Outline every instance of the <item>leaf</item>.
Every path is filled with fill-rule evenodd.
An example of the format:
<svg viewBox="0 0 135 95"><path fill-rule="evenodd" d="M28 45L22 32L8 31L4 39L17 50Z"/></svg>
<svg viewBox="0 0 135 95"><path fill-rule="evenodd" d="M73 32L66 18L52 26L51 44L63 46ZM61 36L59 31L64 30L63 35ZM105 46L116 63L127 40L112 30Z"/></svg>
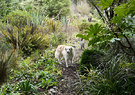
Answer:
<svg viewBox="0 0 135 95"><path fill-rule="evenodd" d="M97 5L100 6L103 8L101 9L105 9L112 5L113 1L114 0L101 0L101 2Z"/></svg>
<svg viewBox="0 0 135 95"><path fill-rule="evenodd" d="M113 38L109 41L113 43L114 42L117 40L120 40L120 38Z"/></svg>
<svg viewBox="0 0 135 95"><path fill-rule="evenodd" d="M88 38L87 35L78 34L75 36L83 39L88 40L90 39Z"/></svg>
<svg viewBox="0 0 135 95"><path fill-rule="evenodd" d="M113 17L111 22L114 23L121 23L122 19L123 21L123 16L115 16Z"/></svg>
<svg viewBox="0 0 135 95"><path fill-rule="evenodd" d="M48 79L46 82L48 85L50 83L52 79Z"/></svg>

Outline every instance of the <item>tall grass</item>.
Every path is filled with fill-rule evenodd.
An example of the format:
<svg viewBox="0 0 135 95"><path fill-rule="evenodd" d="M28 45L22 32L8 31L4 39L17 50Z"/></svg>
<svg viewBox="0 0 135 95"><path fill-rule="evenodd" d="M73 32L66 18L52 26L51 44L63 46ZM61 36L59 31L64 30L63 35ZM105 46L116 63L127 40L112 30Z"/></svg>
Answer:
<svg viewBox="0 0 135 95"><path fill-rule="evenodd" d="M134 95L135 93L135 82L132 80L135 80L135 75L134 70L135 64L131 63L133 64L121 63L122 58L120 57L122 56L117 56L115 57L104 65L104 69L100 70L96 70L91 68L91 69L86 71L88 71L88 76L83 76L82 79L83 85L83 89L81 93L89 94L94 95Z"/></svg>
<svg viewBox="0 0 135 95"><path fill-rule="evenodd" d="M16 57L15 53L10 50L9 48L5 48L5 46L9 47L7 45L3 44L4 45L0 46L0 85L2 85L5 81L6 83L6 81L8 78L10 71L11 67L14 67L16 64Z"/></svg>

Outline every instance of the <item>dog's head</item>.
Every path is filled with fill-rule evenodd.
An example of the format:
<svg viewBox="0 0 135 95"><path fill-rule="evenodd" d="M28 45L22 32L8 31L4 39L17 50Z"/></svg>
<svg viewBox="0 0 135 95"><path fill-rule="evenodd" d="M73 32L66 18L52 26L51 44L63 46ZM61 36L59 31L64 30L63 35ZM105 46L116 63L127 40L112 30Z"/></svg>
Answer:
<svg viewBox="0 0 135 95"><path fill-rule="evenodd" d="M72 52L73 48L72 46L67 46L66 45L65 50L68 54Z"/></svg>

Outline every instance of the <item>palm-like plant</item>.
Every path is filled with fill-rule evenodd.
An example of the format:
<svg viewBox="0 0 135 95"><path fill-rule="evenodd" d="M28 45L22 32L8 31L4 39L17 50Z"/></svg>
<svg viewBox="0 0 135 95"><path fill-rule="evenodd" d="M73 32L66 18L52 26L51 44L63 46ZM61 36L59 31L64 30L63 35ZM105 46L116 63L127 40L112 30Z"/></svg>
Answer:
<svg viewBox="0 0 135 95"><path fill-rule="evenodd" d="M7 79L10 72L10 68L16 64L16 57L14 53L15 52L11 52L7 51L6 52L4 51L5 52L1 51L0 54L0 85L4 83ZM11 67L11 65L12 65L12 66Z"/></svg>
<svg viewBox="0 0 135 95"><path fill-rule="evenodd" d="M9 29L8 27L7 31L2 31L3 39L2 37L2 41L5 37L7 43L9 43L13 45L14 49L18 49L23 51L26 55L30 55L32 51L39 49L39 50L44 48L48 47L49 43L49 39L47 35L43 34L42 32L38 32L37 27L35 26L27 26L24 28L16 28L18 27L11 28Z"/></svg>

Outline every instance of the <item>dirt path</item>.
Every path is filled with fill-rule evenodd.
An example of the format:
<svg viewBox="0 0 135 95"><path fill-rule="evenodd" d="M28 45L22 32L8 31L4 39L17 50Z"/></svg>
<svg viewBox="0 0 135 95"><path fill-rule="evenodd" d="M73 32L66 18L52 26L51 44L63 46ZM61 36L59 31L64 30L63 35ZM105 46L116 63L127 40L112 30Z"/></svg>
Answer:
<svg viewBox="0 0 135 95"><path fill-rule="evenodd" d="M68 43L73 45L74 44L76 46L75 51L75 57L74 62L73 64L69 64L69 67L67 68L65 63L64 62L61 66L60 64L60 67L62 71L62 77L63 78L59 79L58 88L58 93L54 94L55 95L78 95L78 92L81 88L79 76L78 72L79 68L79 64L81 55L83 51L83 50L80 49L80 46L78 42L80 39L76 37L76 34L78 34L76 31L76 33L72 31L71 33L70 31L70 35L73 35L69 37L69 39ZM77 31L79 30L74 30Z"/></svg>
<svg viewBox="0 0 135 95"><path fill-rule="evenodd" d="M62 73L62 77L59 81L58 88L58 93L54 95L77 95L77 94L81 87L79 77L78 71L79 69L79 63L77 62L79 58L80 60L80 56L82 52L82 50L76 49L76 55L75 60L73 64L69 64L71 65L67 68L65 64L62 64L61 67Z"/></svg>

